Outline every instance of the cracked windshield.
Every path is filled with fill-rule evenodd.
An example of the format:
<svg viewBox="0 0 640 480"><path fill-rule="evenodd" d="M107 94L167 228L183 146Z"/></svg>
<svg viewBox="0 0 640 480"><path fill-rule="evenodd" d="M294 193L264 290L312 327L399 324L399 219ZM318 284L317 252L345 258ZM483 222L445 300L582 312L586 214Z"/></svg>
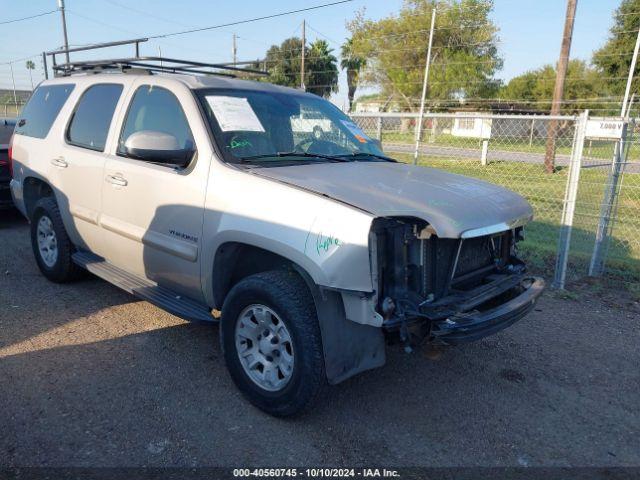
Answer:
<svg viewBox="0 0 640 480"><path fill-rule="evenodd" d="M392 160L385 157L377 141L370 138L357 125L330 102L309 96L287 93L243 91L216 91L205 91L203 96L205 108L214 133L227 161L237 163L288 163L344 161L379 161Z"/></svg>

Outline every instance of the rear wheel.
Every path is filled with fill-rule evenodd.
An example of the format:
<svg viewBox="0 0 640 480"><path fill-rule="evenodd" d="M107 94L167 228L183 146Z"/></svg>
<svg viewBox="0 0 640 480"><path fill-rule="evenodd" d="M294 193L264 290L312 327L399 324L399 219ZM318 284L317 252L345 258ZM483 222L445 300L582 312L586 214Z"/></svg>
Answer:
<svg viewBox="0 0 640 480"><path fill-rule="evenodd" d="M38 267L45 277L52 281L61 283L73 280L79 277L82 271L71 259L74 249L64 227L56 201L53 197L44 197L37 201L31 219L31 243Z"/></svg>
<svg viewBox="0 0 640 480"><path fill-rule="evenodd" d="M228 295L222 310L221 341L226 363L232 378L240 390L251 403L268 413L277 416L288 416L300 412L313 400L325 379L321 339L314 303L306 284L296 272L282 271L271 271L250 276L237 283Z"/></svg>

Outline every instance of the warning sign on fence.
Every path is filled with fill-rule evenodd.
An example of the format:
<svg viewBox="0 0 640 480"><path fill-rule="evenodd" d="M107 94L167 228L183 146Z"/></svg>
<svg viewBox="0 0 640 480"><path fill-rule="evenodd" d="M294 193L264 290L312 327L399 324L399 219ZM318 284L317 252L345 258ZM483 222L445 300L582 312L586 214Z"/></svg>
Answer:
<svg viewBox="0 0 640 480"><path fill-rule="evenodd" d="M620 139L622 135L624 121L613 119L602 119L598 120L592 119L587 121L585 137L589 138Z"/></svg>

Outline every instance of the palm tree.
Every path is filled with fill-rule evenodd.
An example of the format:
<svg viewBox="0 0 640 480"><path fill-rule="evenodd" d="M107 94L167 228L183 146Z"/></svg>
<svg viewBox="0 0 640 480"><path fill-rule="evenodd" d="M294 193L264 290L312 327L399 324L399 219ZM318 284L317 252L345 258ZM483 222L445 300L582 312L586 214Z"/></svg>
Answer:
<svg viewBox="0 0 640 480"><path fill-rule="evenodd" d="M332 53L333 51L325 40L319 39L310 44L308 51L308 56L309 60L305 66L305 75L307 79L307 84L306 91L327 98L331 95L332 92L336 92L338 87L338 76L337 59Z"/></svg>
<svg viewBox="0 0 640 480"><path fill-rule="evenodd" d="M27 60L26 63L26 68L28 69L30 77L31 84L31 88L32 90L34 89L33 85L32 72L35 68L35 63L31 60Z"/></svg>
<svg viewBox="0 0 640 480"><path fill-rule="evenodd" d="M358 82L360 71L366 64L366 59L357 55L353 51L353 39L349 37L341 47L341 68L347 72L348 95L349 105L349 111L351 111L354 97Z"/></svg>

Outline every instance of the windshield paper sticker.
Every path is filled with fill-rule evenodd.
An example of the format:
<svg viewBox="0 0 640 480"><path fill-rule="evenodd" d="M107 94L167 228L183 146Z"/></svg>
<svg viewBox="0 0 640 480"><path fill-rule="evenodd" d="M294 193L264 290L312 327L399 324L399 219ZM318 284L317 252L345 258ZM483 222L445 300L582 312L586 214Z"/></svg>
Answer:
<svg viewBox="0 0 640 480"><path fill-rule="evenodd" d="M351 121L345 120L341 120L342 124L351 132L360 143L366 143L370 138L362 131L358 125Z"/></svg>
<svg viewBox="0 0 640 480"><path fill-rule="evenodd" d="M222 131L242 131L265 132L263 126L246 98L226 96L205 96L206 99L213 111Z"/></svg>

